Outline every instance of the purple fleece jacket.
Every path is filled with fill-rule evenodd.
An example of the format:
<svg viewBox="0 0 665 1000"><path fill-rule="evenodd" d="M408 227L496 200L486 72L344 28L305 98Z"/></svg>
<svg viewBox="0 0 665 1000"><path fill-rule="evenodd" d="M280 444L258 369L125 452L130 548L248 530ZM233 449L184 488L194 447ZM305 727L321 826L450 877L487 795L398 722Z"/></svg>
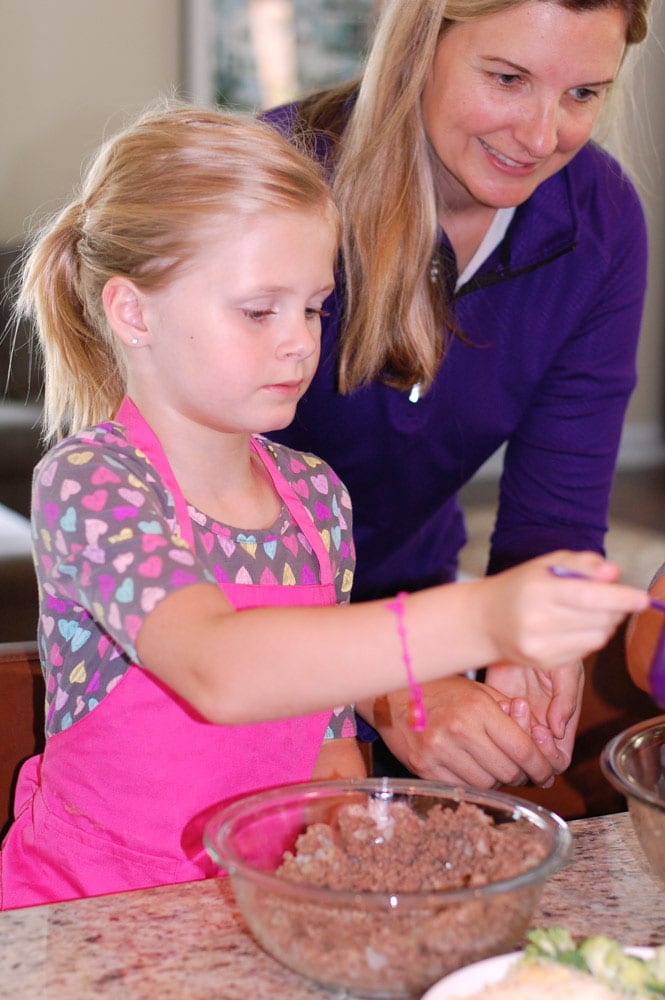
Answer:
<svg viewBox="0 0 665 1000"><path fill-rule="evenodd" d="M625 411L636 382L636 352L646 285L647 236L644 215L636 192L615 161L590 143L560 172L542 184L516 212L504 239L476 274L454 297L458 324L472 343L453 340L431 391L415 404L405 394L377 382L344 397L337 392L335 376L341 309L339 287L325 306L331 313L323 322L321 363L291 427L272 436L296 448L309 450L328 460L349 489L353 503L357 564L353 598L359 601L405 589L414 590L454 577L459 551L467 539L456 494L489 457L506 444L499 500L488 571L494 572L555 548L603 550L610 490ZM287 132L293 109L282 109L266 116ZM449 260L453 255L443 234L442 253ZM453 287L457 277L452 262L448 282Z"/></svg>

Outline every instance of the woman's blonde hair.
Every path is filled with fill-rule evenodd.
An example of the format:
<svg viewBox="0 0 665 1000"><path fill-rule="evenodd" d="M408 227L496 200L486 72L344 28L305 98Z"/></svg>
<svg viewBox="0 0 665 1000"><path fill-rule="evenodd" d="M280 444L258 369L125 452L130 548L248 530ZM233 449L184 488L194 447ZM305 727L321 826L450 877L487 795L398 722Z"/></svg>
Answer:
<svg viewBox="0 0 665 1000"><path fill-rule="evenodd" d="M476 20L520 5L527 0L388 0L380 19L362 78L304 100L300 116L301 127L325 131L333 145L328 166L333 172L333 187L342 216L346 288L346 311L339 358L339 391L346 392L377 379L404 390L418 382L424 390L431 386L447 346L445 330L463 336L455 327L443 277L432 281L432 265L438 238L438 211L432 159L421 114L421 98L441 34L455 22ZM649 0L545 0L575 11L619 8L625 11L627 45L635 45L646 37ZM358 91L347 123L347 107Z"/></svg>
<svg viewBox="0 0 665 1000"><path fill-rule="evenodd" d="M48 441L113 416L126 390L125 356L105 317L101 293L111 275L125 275L145 290L162 286L183 266L196 248L200 226L216 216L255 218L270 210L316 210L340 237L339 217L329 188L313 158L296 149L268 125L251 118L172 102L147 112L104 144L87 171L79 195L38 232L22 268L16 315L35 321L44 372L44 435Z"/></svg>

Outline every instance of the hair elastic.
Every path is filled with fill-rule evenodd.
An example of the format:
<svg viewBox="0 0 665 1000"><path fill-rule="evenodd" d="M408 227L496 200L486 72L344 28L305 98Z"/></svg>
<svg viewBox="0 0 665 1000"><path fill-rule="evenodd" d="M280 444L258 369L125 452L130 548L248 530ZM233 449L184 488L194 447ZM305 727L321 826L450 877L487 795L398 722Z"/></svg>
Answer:
<svg viewBox="0 0 665 1000"><path fill-rule="evenodd" d="M409 724L413 731L423 731L426 727L426 713L422 689L414 678L408 644L405 620L405 605L407 596L406 592L399 592L393 600L386 602L385 606L396 615L397 623L397 630L401 643L402 657L410 689L409 712Z"/></svg>

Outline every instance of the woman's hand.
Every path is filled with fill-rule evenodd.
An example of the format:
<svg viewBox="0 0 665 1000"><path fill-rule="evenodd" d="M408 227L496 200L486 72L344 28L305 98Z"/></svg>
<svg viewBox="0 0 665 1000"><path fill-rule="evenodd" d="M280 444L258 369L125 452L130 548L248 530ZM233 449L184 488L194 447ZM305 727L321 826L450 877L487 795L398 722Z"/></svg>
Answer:
<svg viewBox="0 0 665 1000"><path fill-rule="evenodd" d="M570 764L581 707L584 682L584 669L582 662L576 662L547 673L541 671L503 665L489 667L486 673L486 683L507 696L502 706L531 736L535 743L550 762L556 774L562 773Z"/></svg>
<svg viewBox="0 0 665 1000"><path fill-rule="evenodd" d="M409 725L408 693L401 691L376 700L373 704L357 706L362 715L375 727L392 753L412 772L425 779L490 788L500 784L521 785L529 782L547 787L568 763L570 756L563 753L551 737L539 746L528 727L501 707L507 701L506 694L485 683L480 683L463 676L455 676L423 685L428 724L424 732L414 732ZM570 741L574 737L574 726L570 726Z"/></svg>

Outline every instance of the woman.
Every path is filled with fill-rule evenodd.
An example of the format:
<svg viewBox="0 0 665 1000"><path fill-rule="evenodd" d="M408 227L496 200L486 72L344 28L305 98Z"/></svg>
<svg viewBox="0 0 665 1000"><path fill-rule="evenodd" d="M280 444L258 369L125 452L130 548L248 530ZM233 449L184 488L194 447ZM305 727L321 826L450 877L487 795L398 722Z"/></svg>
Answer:
<svg viewBox="0 0 665 1000"><path fill-rule="evenodd" d="M407 4L392 0L384 10L362 80L268 114L269 119L289 133L314 130L314 152L328 166L344 219L344 268L323 327L322 362L292 425L279 440L320 454L340 472L354 500L358 569L353 597L361 601L402 588L413 590L454 576L465 535L457 492L498 448L506 447L488 571L492 573L555 547L603 549L608 503L623 419L636 380L635 357L646 284L646 230L639 198L616 162L593 141L626 54L646 36L648 0L414 0ZM579 711L583 673L579 662L561 670L551 681L488 669L483 683L460 677L428 686L429 728L423 735L407 729L405 697L393 696L360 708L407 767L424 776L488 786L496 782L549 784L569 763Z"/></svg>

